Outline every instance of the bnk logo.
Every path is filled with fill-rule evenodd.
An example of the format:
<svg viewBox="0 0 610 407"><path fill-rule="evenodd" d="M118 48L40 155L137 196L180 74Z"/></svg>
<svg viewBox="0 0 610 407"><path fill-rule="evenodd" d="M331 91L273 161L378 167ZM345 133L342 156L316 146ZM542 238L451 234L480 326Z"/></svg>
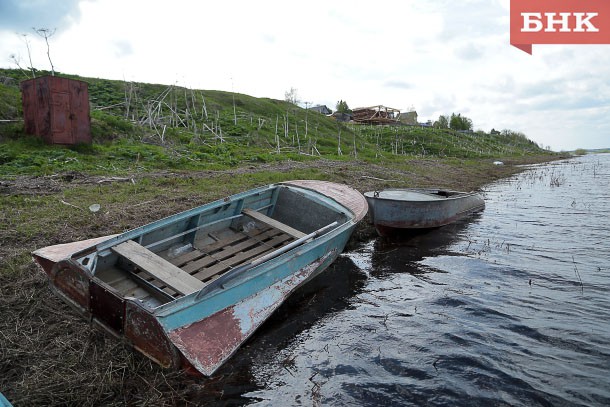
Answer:
<svg viewBox="0 0 610 407"><path fill-rule="evenodd" d="M532 44L610 44L610 0L511 0L511 26L510 41L512 45L532 55Z"/></svg>
<svg viewBox="0 0 610 407"><path fill-rule="evenodd" d="M541 32L544 28L544 32L557 32L557 25L560 32L600 32L591 22L591 19L599 15L599 13L591 13L587 12L575 13L553 13L555 12L539 13L523 12L521 14L524 24L520 32ZM545 18L544 23L542 18L543 14ZM557 14L560 17L556 18Z"/></svg>

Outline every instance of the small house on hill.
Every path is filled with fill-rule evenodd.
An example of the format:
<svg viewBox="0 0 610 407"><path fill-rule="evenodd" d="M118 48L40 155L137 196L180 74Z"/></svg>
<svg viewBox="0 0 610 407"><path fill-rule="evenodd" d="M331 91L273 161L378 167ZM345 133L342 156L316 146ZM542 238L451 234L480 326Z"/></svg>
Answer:
<svg viewBox="0 0 610 407"><path fill-rule="evenodd" d="M324 115L328 115L332 114L332 111L325 105L318 105L310 108L310 110L312 110Z"/></svg>
<svg viewBox="0 0 610 407"><path fill-rule="evenodd" d="M411 125L417 125L418 123L417 118L418 120L418 115L416 111L411 111L407 112L401 113L400 118L400 122L404 124Z"/></svg>

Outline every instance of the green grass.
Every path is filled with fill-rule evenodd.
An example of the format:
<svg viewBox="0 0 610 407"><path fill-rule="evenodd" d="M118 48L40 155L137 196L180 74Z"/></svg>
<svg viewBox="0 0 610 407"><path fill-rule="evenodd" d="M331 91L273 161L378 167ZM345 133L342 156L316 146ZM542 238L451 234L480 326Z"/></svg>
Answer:
<svg viewBox="0 0 610 407"><path fill-rule="evenodd" d="M76 171L94 174L119 174L167 170L197 170L224 169L251 163L263 163L287 160L310 160L320 158L335 160L358 159L373 163L389 164L416 158L489 158L549 154L521 134L510 132L504 134L460 133L449 130L403 126L376 126L338 123L329 118L282 101L220 91L196 90L164 85L136 83L63 75L88 82L92 109L91 114L93 145L68 147L45 145L36 138L24 134L22 123L0 124L0 175L46 175L69 171ZM13 78L0 85L0 104L4 117L9 120L21 119L19 80L25 79L19 70L0 69L0 78Z"/></svg>
<svg viewBox="0 0 610 407"><path fill-rule="evenodd" d="M3 85L1 80L0 83L0 120L11 120L20 117L22 111L20 91L16 85L17 81L13 79L6 81L8 83Z"/></svg>

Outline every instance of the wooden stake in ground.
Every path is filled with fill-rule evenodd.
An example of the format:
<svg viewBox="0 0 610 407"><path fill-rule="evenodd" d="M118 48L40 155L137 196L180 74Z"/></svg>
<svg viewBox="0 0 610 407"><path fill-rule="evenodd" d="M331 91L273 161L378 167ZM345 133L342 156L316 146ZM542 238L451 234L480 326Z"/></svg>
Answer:
<svg viewBox="0 0 610 407"><path fill-rule="evenodd" d="M338 155L340 156L342 155L341 144L341 130L339 127L338 138Z"/></svg>
<svg viewBox="0 0 610 407"><path fill-rule="evenodd" d="M276 142L276 150L279 155L280 152L280 143L278 131L279 119L279 115L277 115L276 118L275 134Z"/></svg>

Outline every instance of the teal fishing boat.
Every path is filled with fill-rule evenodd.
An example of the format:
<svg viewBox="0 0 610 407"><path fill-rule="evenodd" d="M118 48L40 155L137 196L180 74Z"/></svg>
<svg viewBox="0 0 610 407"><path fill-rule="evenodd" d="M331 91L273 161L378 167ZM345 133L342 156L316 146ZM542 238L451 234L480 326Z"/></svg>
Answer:
<svg viewBox="0 0 610 407"><path fill-rule="evenodd" d="M2 393L0 393L0 407L13 407L11 403L10 403Z"/></svg>
<svg viewBox="0 0 610 407"><path fill-rule="evenodd" d="M355 226L367 213L367 202L361 194L348 186L324 181L299 180L270 185L234 195L169 217L121 234L42 248L32 254L48 276L52 288L84 316L114 335L123 338L136 349L163 366L181 368L211 376L283 302L291 293L327 268L343 250Z"/></svg>

